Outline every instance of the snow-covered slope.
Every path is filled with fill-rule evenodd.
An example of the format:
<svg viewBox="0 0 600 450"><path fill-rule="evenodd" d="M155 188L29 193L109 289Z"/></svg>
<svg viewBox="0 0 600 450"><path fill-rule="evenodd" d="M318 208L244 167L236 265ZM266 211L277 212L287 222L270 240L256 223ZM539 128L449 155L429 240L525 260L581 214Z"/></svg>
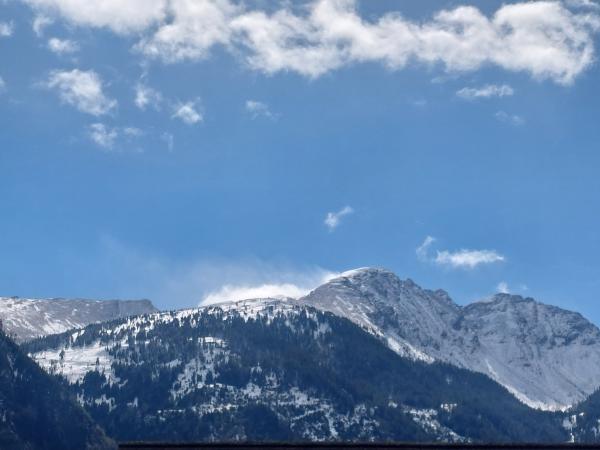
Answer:
<svg viewBox="0 0 600 450"><path fill-rule="evenodd" d="M24 344L23 349L48 372L64 376L69 383L73 394L95 419L117 440L301 441L330 440L355 441L512 441L562 441L566 434L552 415L527 408L496 383L484 376L444 364L428 364L399 357L382 343L350 321L291 300L258 299L221 304L187 310L150 314L91 325Z"/></svg>
<svg viewBox="0 0 600 450"><path fill-rule="evenodd" d="M582 400L600 385L600 330L579 314L513 295L499 294L488 300L461 307L453 302L445 291L423 289L410 280L400 280L394 273L381 269L364 268L347 272L319 287L299 301L350 319L384 340L390 348L402 355L426 361L438 360L487 374L503 385L519 399L532 407L555 410L562 409Z"/></svg>
<svg viewBox="0 0 600 450"><path fill-rule="evenodd" d="M17 342L23 342L37 337L64 332L69 329L83 327L88 324L128 316L156 312L157 310L149 300L109 300L105 301L77 299L30 299L15 297L0 297L0 318L6 333L14 337Z"/></svg>

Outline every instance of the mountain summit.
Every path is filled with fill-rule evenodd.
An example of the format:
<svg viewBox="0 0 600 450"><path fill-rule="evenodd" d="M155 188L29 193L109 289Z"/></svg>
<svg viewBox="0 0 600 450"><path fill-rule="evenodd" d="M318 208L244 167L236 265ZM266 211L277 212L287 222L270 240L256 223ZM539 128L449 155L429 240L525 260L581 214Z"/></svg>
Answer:
<svg viewBox="0 0 600 450"><path fill-rule="evenodd" d="M314 290L298 301L348 318L387 343L390 348L400 355L428 362L441 361L486 374L504 386L520 400L532 407L551 410L564 409L591 394L600 385L600 330L579 314L515 295L497 294L489 299L462 307L456 304L445 291L423 289L410 279L402 280L392 272L376 268L362 268L345 272Z"/></svg>

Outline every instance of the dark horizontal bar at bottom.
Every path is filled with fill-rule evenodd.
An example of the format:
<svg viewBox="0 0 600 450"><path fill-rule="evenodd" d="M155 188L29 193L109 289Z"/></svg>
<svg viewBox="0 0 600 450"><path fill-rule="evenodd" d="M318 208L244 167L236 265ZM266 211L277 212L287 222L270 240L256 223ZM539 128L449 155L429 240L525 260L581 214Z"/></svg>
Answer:
<svg viewBox="0 0 600 450"><path fill-rule="evenodd" d="M395 449L404 450L587 450L600 449L600 444L539 444L535 443L529 444L476 444L432 443L421 444L417 443L297 443L154 443L132 442L130 443L120 443L119 448L124 450L128 449L135 450L167 450L184 449L188 450L197 449L226 450L241 449L256 450L260 449L277 450L309 449L330 450L338 450L347 448L357 450L363 449L368 450L391 450Z"/></svg>

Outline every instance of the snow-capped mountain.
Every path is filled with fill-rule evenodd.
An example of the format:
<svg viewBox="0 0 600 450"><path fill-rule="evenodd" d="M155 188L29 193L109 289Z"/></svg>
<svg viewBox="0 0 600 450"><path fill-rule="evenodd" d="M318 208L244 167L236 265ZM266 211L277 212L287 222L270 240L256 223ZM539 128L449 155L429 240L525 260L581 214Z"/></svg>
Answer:
<svg viewBox="0 0 600 450"><path fill-rule="evenodd" d="M18 342L26 341L41 336L60 333L69 329L80 328L92 323L110 320L121 317L156 312L157 310L149 300L93 300L56 298L52 299L33 299L14 297L0 297L0 317L2 321L4 330Z"/></svg>
<svg viewBox="0 0 600 450"><path fill-rule="evenodd" d="M151 314L92 325L23 344L23 348L48 372L65 377L79 401L108 434L117 440L238 441L331 441L564 441L568 435L553 415L530 409L486 376L445 364L416 361L398 356L382 342L349 320L291 300L260 299L209 306L196 309Z"/></svg>
<svg viewBox="0 0 600 450"><path fill-rule="evenodd" d="M600 330L579 314L513 295L498 294L489 299L462 307L454 303L445 291L423 289L410 280L401 280L394 273L381 269L364 268L346 272L311 292L299 302L346 317L385 341L391 349L401 355L424 361L442 361L486 374L503 385L519 399L532 407L551 410L564 409L591 394L600 384Z"/></svg>

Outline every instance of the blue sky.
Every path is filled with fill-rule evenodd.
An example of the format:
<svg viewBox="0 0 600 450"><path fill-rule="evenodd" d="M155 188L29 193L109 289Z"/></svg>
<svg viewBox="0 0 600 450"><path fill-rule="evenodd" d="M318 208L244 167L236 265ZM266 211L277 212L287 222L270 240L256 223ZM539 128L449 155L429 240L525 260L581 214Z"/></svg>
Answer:
<svg viewBox="0 0 600 450"><path fill-rule="evenodd" d="M428 288L444 288L462 305L503 289L578 311L600 324L600 213L598 206L600 155L600 72L597 59L600 7L589 1L510 3L486 2L484 7L463 2L322 1L305 3L252 1L114 0L6 0L0 3L0 208L0 294L35 297L150 298L161 308L177 308L234 295L302 292L338 272L360 266L383 266Z"/></svg>

